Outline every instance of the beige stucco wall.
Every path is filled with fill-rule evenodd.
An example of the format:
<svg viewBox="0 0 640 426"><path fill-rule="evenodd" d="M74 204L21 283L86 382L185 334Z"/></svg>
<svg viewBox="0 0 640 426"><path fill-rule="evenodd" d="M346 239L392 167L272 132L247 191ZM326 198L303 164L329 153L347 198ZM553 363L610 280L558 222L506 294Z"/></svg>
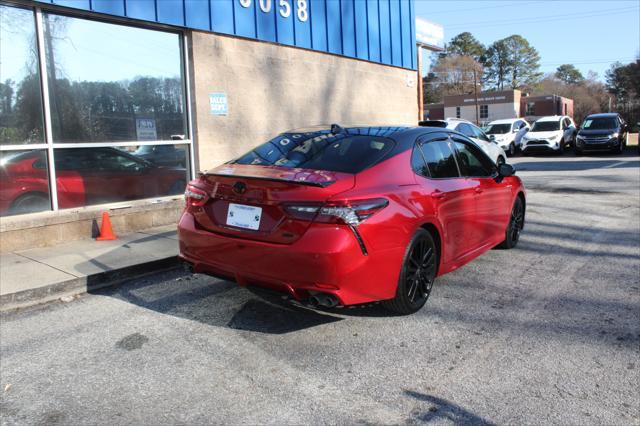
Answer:
<svg viewBox="0 0 640 426"><path fill-rule="evenodd" d="M500 119L515 118L519 116L519 104L511 103L502 103L498 104L488 104L488 118L480 120L487 122ZM460 118L474 122L476 118L476 111L475 104L471 105L467 105L461 106L461 114ZM449 118L456 117L456 107L445 107L445 118Z"/></svg>
<svg viewBox="0 0 640 426"><path fill-rule="evenodd" d="M327 123L416 124L418 119L417 72L302 49L194 31L191 37L193 110L195 121L197 169L205 170L237 156L283 131L294 128ZM229 106L229 114L225 116L210 115L208 94L214 92L226 92Z"/></svg>

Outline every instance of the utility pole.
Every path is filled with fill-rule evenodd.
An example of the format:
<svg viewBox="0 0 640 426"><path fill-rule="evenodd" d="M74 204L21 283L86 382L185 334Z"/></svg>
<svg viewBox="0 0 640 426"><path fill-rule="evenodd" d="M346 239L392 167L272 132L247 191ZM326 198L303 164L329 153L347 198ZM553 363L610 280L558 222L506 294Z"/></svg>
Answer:
<svg viewBox="0 0 640 426"><path fill-rule="evenodd" d="M476 125L480 126L479 125L479 107L478 103L477 84L477 72L475 68L473 69L474 83L474 91L475 103Z"/></svg>

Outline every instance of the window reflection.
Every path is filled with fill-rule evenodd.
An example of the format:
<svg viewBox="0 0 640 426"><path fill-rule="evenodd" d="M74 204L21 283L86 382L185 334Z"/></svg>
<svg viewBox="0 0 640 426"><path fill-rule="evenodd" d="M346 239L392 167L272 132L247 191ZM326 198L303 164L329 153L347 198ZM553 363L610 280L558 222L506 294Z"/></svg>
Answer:
<svg viewBox="0 0 640 426"><path fill-rule="evenodd" d="M0 216L28 213L46 210L50 210L50 204L46 150L25 150L23 151L0 151Z"/></svg>
<svg viewBox="0 0 640 426"><path fill-rule="evenodd" d="M44 143L43 116L34 15L32 11L8 6L0 5L0 144Z"/></svg>
<svg viewBox="0 0 640 426"><path fill-rule="evenodd" d="M47 73L49 84L51 113L54 142L96 142L150 140L170 140L172 135L186 135L183 99L183 84L181 74L181 60L180 37L176 34L105 23L44 13L44 29Z"/></svg>
<svg viewBox="0 0 640 426"><path fill-rule="evenodd" d="M158 146L117 148L113 147L96 147L88 148L56 149L54 153L59 208L68 208L113 202L125 201L179 194L183 193L187 181L188 149L185 145L170 145L172 156L164 155L165 151L161 150L147 159L141 154L148 150L153 153ZM164 162L163 166L157 162Z"/></svg>

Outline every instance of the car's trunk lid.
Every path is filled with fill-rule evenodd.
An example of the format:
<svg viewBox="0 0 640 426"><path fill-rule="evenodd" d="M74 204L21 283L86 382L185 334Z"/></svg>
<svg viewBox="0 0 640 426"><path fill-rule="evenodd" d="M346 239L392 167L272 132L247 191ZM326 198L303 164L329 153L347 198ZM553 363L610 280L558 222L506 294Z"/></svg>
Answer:
<svg viewBox="0 0 640 426"><path fill-rule="evenodd" d="M352 188L355 182L354 174L315 170L270 166L227 164L208 171L199 179L210 198L203 207L194 210L194 215L199 225L207 230L233 237L276 243L287 244L292 243L302 236L311 222L296 219L287 214L285 207L290 204L320 204L337 194Z"/></svg>

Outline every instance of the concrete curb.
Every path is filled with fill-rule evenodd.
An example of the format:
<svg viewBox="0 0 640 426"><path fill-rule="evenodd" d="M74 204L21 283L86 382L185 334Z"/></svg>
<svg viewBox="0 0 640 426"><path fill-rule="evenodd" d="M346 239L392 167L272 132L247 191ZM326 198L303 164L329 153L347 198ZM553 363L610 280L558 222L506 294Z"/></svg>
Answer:
<svg viewBox="0 0 640 426"><path fill-rule="evenodd" d="M45 286L0 296L0 312L6 312L49 302L65 296L74 296L97 290L105 287L117 285L128 280L159 272L176 269L181 265L177 255L166 258L106 271L82 277L75 278Z"/></svg>

